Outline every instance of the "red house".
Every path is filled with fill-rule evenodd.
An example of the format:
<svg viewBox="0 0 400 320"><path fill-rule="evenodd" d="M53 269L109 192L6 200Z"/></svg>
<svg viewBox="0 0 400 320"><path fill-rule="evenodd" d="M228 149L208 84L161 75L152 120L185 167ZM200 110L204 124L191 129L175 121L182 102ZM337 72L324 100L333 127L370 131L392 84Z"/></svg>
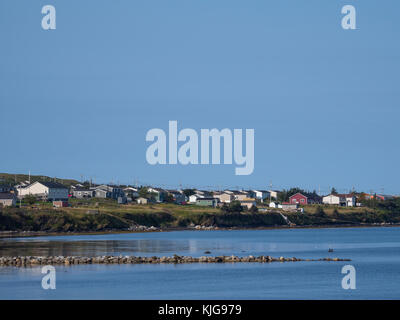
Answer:
<svg viewBox="0 0 400 320"><path fill-rule="evenodd" d="M292 204L298 204L302 205L311 204L319 204L322 202L322 198L321 197L314 193L307 193L307 196L300 193L297 193L289 197L289 203Z"/></svg>
<svg viewBox="0 0 400 320"><path fill-rule="evenodd" d="M297 193L289 197L289 203L292 204L304 204L302 205L308 204L308 198L304 195L300 193Z"/></svg>

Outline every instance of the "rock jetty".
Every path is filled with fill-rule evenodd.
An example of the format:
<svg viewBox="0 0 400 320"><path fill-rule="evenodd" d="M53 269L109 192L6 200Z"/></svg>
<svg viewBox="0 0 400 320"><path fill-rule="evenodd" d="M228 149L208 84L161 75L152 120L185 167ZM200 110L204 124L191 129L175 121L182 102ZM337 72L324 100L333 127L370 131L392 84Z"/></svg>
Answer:
<svg viewBox="0 0 400 320"><path fill-rule="evenodd" d="M255 262L260 263L283 262L312 261L351 261L350 259L330 258L310 259L288 258L282 257L276 258L269 256L248 256L240 257L232 255L233 256L203 256L199 257L183 256L175 255L171 257L159 257L155 256L151 257L129 256L99 256L93 257L71 256L63 257L65 256L28 256L0 257L0 266L15 266L19 267L41 265L68 265L91 264L155 264L168 263L172 264L193 263L236 263L243 262L250 263Z"/></svg>

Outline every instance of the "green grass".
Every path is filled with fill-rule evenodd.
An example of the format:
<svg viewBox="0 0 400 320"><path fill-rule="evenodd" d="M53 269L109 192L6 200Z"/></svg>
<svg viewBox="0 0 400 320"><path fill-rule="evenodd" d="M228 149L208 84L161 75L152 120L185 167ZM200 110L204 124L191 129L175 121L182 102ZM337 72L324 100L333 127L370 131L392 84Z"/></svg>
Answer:
<svg viewBox="0 0 400 320"><path fill-rule="evenodd" d="M0 208L0 230L67 232L85 232L115 230L126 230L132 226L140 225L167 228L187 227L193 225L246 228L279 226L287 224L277 210L264 213L251 213L247 211L240 213L225 213L219 209L194 205L158 204L137 205L139 204L119 205L115 200L105 199L70 199L70 207L57 209L53 208L51 203L38 203L34 205L20 208ZM324 206L304 206L305 214L294 212L284 212L290 221L298 226L341 225L356 225L368 223L400 223L400 212L368 208L343 208Z"/></svg>

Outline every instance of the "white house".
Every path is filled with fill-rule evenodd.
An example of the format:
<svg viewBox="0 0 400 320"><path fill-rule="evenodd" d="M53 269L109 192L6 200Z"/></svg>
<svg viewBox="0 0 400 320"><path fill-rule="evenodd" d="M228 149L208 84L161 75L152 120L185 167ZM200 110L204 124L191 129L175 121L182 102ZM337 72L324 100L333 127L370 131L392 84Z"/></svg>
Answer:
<svg viewBox="0 0 400 320"><path fill-rule="evenodd" d="M126 197L130 197L135 198L139 197L138 189L133 187L127 187L123 189L123 191Z"/></svg>
<svg viewBox="0 0 400 320"><path fill-rule="evenodd" d="M282 208L282 205L277 202L270 202L269 207L272 208Z"/></svg>
<svg viewBox="0 0 400 320"><path fill-rule="evenodd" d="M323 198L322 202L325 204L343 206L351 207L356 206L356 198L354 195L350 194L330 194L330 195L323 197Z"/></svg>
<svg viewBox="0 0 400 320"><path fill-rule="evenodd" d="M270 194L271 198L277 199L278 197L278 192L280 191L272 190L267 190Z"/></svg>
<svg viewBox="0 0 400 320"><path fill-rule="evenodd" d="M245 199L252 198L252 193L254 192L243 191L239 191L233 190L235 191L229 190L225 190L224 192L232 195L234 200L236 200L241 201Z"/></svg>
<svg viewBox="0 0 400 320"><path fill-rule="evenodd" d="M94 197L95 193L95 190L78 187L73 188L75 189L71 189L73 197L81 199L84 198L90 198Z"/></svg>
<svg viewBox="0 0 400 320"><path fill-rule="evenodd" d="M139 204L146 204L148 203L148 199L141 197L140 197L136 199L136 202Z"/></svg>
<svg viewBox="0 0 400 320"><path fill-rule="evenodd" d="M192 203L196 203L197 201L197 199L204 198L204 196L199 194L196 194L189 196L189 202Z"/></svg>
<svg viewBox="0 0 400 320"><path fill-rule="evenodd" d="M257 199L251 198L245 198L241 200L240 201L240 205L244 207L247 207L247 209L251 209L252 207L257 205L256 200Z"/></svg>
<svg viewBox="0 0 400 320"><path fill-rule="evenodd" d="M253 190L253 191L255 194L255 198L258 199L262 200L262 201L269 198L270 196L270 192L266 190Z"/></svg>
<svg viewBox="0 0 400 320"><path fill-rule="evenodd" d="M37 181L26 187L21 187L17 188L18 198L22 199L24 197L28 195L32 195L38 198L49 201L62 200L68 200L68 196L69 192L67 187L59 183L53 182L39 182Z"/></svg>
<svg viewBox="0 0 400 320"><path fill-rule="evenodd" d="M224 203L231 203L233 201L234 197L232 193L222 192L215 192L213 195L213 197L219 199L219 202Z"/></svg>

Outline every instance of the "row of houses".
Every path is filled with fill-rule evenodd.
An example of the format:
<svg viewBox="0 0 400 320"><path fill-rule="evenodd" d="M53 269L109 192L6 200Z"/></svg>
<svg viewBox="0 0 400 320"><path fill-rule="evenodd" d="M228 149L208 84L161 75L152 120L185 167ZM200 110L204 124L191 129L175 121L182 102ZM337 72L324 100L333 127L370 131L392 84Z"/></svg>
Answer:
<svg viewBox="0 0 400 320"><path fill-rule="evenodd" d="M357 197L353 194L332 194L322 197L314 193L307 194L297 193L289 197L289 204L297 204L301 205L316 204L321 204L336 205L341 206L352 207L356 206L357 202Z"/></svg>
<svg viewBox="0 0 400 320"><path fill-rule="evenodd" d="M69 188L57 182L38 182L30 183L22 183L14 187L16 198L21 199L30 195L34 196L38 199L48 201L67 201L70 197L80 199L93 198L116 199L120 204L139 199L139 192L138 188L130 187L124 187L113 185L107 185L85 186L81 184L74 185ZM172 190L166 190L159 188L155 188L149 187L147 192L151 195L151 199L140 199L143 203L147 203L147 201L160 202L165 202L168 196L172 196L174 201L177 203L182 203L188 201L182 191Z"/></svg>
<svg viewBox="0 0 400 320"><path fill-rule="evenodd" d="M322 204L351 207L357 206L357 197L353 194L330 194L322 197L315 193L300 192L290 196L287 202L277 203L279 190L227 190L219 191L193 190L193 194L187 197L182 190L171 190L153 187L147 187L147 197L139 197L139 189L131 186L101 185L90 186L90 187L80 184L73 185L69 188L57 182L38 182L30 183L22 183L14 187L0 185L0 205L6 206L11 205L15 205L16 199L22 199L28 195L32 195L39 199L47 201L66 201L71 197L80 199L91 198L105 198L114 199L121 203L125 203L136 202L140 204L146 204L150 202L162 203L167 201L179 204L195 204L201 206L208 206L215 207L230 203L234 201L239 201L242 206L250 208L260 202L269 203L269 207L273 208L292 209L297 208L302 205L317 204ZM386 200L393 196L374 195L377 199ZM371 195L364 194L368 199Z"/></svg>
<svg viewBox="0 0 400 320"><path fill-rule="evenodd" d="M54 182L35 182L31 184L27 183L22 183L13 187L9 186L0 186L0 206L6 207L7 206L15 206L18 199L22 199L27 196L33 195L35 198L48 201L64 201L68 200L69 191L64 185Z"/></svg>
<svg viewBox="0 0 400 320"><path fill-rule="evenodd" d="M189 203L195 204L203 206L214 206L212 207L220 206L224 204L229 204L234 201L239 201L242 206L249 209L254 206L256 206L258 201L264 202L266 200L270 200L277 199L278 195L278 191L270 190L229 190L209 192L200 191L196 190L195 194L191 195L189 198Z"/></svg>
<svg viewBox="0 0 400 320"><path fill-rule="evenodd" d="M189 197L189 202L204 205L208 205L217 206L218 204L229 203L236 200L240 202L242 206L249 208L253 206L257 205L258 200L270 199L269 204L269 208L278 208L290 210L296 209L303 205L322 204L349 207L354 207L360 205L357 201L355 194L331 194L324 196L320 196L315 193L297 193L290 196L287 202L278 203L276 200L278 191L259 191L255 190L249 191L235 191L228 190L221 192L214 192L212 197L206 197L197 193ZM374 197L378 199L385 200L392 198L393 196L387 196L383 197L376 194ZM372 196L368 195L366 196L369 198Z"/></svg>
<svg viewBox="0 0 400 320"><path fill-rule="evenodd" d="M231 203L231 202L236 200L240 201L251 198L252 199L263 201L267 199L277 199L278 191L256 190L250 190L246 191L240 190L229 190L209 192L210 191L199 191L197 190L194 195L189 197L189 202L194 203L199 199L203 198L207 196L211 196L219 200L219 202L227 203Z"/></svg>

